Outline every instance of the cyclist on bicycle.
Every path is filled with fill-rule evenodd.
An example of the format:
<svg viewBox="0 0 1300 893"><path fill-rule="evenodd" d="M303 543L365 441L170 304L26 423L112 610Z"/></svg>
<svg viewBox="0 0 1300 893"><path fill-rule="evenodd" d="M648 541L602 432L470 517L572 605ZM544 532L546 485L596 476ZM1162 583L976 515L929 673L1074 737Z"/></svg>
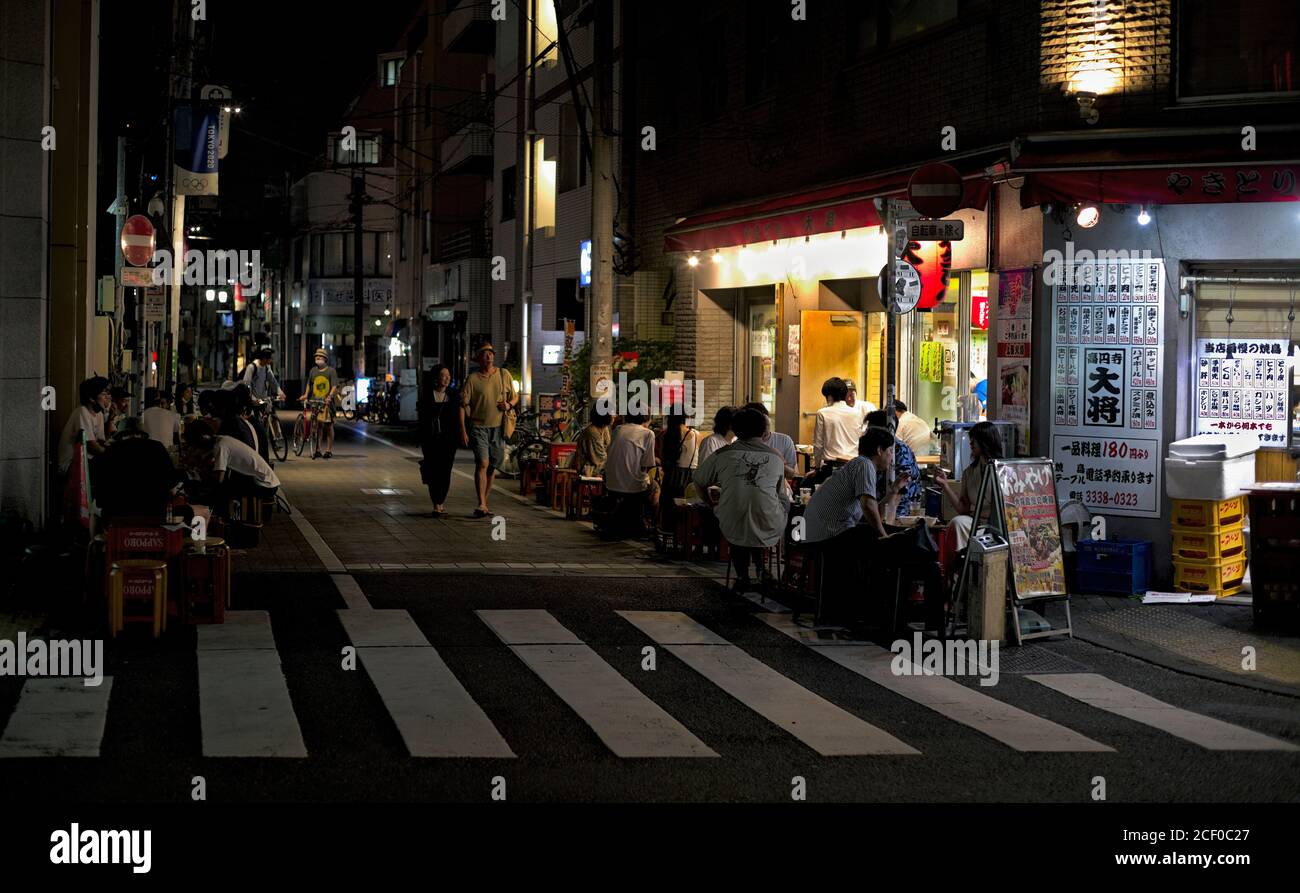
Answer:
<svg viewBox="0 0 1300 893"><path fill-rule="evenodd" d="M246 366L242 378L242 383L248 386L253 397L259 401L282 400L286 397L271 367L273 352L270 348L264 348L258 353L254 362Z"/></svg>
<svg viewBox="0 0 1300 893"><path fill-rule="evenodd" d="M318 348L314 354L315 367L307 372L307 388L299 401L307 401L309 393L314 401L324 401L319 411L318 420L323 427L325 442L324 458L331 458L334 438L334 397L338 389L338 380L336 372L328 363L328 353L322 348ZM316 453L313 458L322 454Z"/></svg>

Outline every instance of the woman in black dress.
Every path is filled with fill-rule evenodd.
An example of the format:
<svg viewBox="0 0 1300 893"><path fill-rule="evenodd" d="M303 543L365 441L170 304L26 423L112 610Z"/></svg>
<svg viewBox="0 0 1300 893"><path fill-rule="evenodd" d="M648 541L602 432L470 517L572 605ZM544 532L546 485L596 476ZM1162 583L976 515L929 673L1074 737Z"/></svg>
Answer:
<svg viewBox="0 0 1300 893"><path fill-rule="evenodd" d="M420 464L422 480L427 487L434 508L432 514L436 518L445 517L444 502L449 491L452 468L459 443L459 394L450 387L451 373L447 366L439 364L424 375L418 409L421 447L424 457Z"/></svg>

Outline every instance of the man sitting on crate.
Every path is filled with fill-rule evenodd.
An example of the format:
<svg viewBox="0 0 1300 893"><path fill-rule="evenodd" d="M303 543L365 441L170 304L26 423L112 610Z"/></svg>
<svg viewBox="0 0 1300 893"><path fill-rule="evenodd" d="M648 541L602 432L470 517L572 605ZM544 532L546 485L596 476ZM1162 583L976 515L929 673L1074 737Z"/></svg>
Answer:
<svg viewBox="0 0 1300 893"><path fill-rule="evenodd" d="M215 504L224 508L233 499L249 496L262 500L273 500L281 484L273 469L250 447L232 437L214 434L204 425L189 425L185 432L185 440L192 457L202 466L210 468L219 486L220 497Z"/></svg>

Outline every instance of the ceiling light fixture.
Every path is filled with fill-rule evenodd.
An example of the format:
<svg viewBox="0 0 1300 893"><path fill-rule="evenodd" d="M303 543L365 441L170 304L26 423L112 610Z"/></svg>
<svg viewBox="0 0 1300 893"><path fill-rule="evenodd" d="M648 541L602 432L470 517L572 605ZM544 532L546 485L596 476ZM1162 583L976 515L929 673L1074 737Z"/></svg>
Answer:
<svg viewBox="0 0 1300 893"><path fill-rule="evenodd" d="M1083 204L1078 207L1076 221L1078 225L1084 228L1092 228L1099 222L1100 214L1098 207L1092 204Z"/></svg>
<svg viewBox="0 0 1300 893"><path fill-rule="evenodd" d="M1140 209L1137 219L1138 224L1144 226L1149 225L1151 218L1151 216L1146 206L1144 204Z"/></svg>

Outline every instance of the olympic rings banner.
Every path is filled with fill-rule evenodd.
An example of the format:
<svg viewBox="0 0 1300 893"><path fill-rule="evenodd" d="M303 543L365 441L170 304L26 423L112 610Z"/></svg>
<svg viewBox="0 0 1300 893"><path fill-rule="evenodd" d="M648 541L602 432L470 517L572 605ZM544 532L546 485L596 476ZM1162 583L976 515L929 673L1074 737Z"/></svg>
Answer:
<svg viewBox="0 0 1300 893"><path fill-rule="evenodd" d="M214 106L182 106L175 110L175 151L173 176L176 195L218 195L218 187L220 111Z"/></svg>

